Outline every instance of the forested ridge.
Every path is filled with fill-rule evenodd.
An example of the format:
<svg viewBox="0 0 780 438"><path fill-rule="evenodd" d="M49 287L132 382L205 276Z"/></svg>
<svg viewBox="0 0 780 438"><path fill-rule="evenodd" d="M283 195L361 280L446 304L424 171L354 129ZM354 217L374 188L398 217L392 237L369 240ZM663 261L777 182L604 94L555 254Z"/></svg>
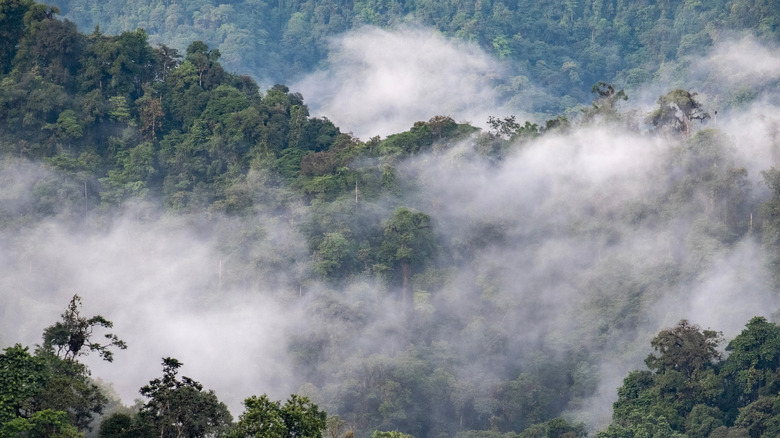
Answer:
<svg viewBox="0 0 780 438"><path fill-rule="evenodd" d="M246 72L265 83L286 83L323 65L329 54L330 38L366 25L390 28L406 25L431 26L449 37L475 44L504 61L513 73L497 86L501 94L515 106L528 111L555 115L578 104L590 102L590 87L600 79L629 89L652 80L668 82L693 63L697 56L730 34L747 32L780 43L780 27L777 6L772 0L660 1L579 0L532 1L388 0L334 1L296 0L269 2L257 0L235 1L145 1L129 4L121 1L65 0L52 3L61 8L64 16L88 31L98 27L107 34L116 34L144 27L155 44L162 43L183 51L191 41L200 40L221 51L227 70Z"/></svg>
<svg viewBox="0 0 780 438"><path fill-rule="evenodd" d="M262 91L255 80L222 67L225 54L255 52L194 41L152 44L145 29L114 33L117 19L83 34L53 6L18 0L0 2L0 255L4 303L0 363L0 436L77 436L450 437L777 436L779 414L777 392L780 329L774 322L780 273L780 171L776 170L779 120L773 114L780 77L762 72L757 82L743 75L707 86L724 90L716 101L672 81L647 111L631 106L630 86L647 80L661 60L686 68L684 39L691 56L714 42L701 37L714 27L753 32L765 43L777 40L774 7L770 2L566 3L566 13L523 14L548 34L559 28L568 31L548 44L586 53L566 38L616 53L620 68L601 61L561 70L568 79L545 90L591 103L571 109L545 103L544 111L561 109L542 122L496 114L484 130L441 114L384 138L356 139L326 118L311 116L303 96L280 84ZM514 19L498 30L501 3L457 15L430 12L430 20L454 26L443 31L493 47L499 55L533 61ZM279 57L318 34L307 27L308 11L333 4L278 5L246 9L279 15L267 43ZM354 5L340 12L353 24L384 24L422 13L422 4ZM98 358L123 371L138 400L132 407L88 368L105 369ZM268 62L269 76L317 64L314 54L298 63ZM199 361L213 363L208 376L193 378L178 375ZM634 23L621 35L619 18L642 12L647 29ZM43 301L62 318L53 325L36 310ZM293 34L280 8L297 9L288 20L302 20L300 34ZM106 316L82 317L82 295L86 309L99 304ZM678 27L685 16L691 33L660 31L656 26ZM605 420L597 407L613 402L617 385L617 401ZM155 17L185 6L171 1ZM559 77L539 70L525 80ZM14 336L36 331L28 346ZM214 5L186 5L201 14ZM108 6L91 5L92 17ZM715 321L729 326L701 328Z"/></svg>

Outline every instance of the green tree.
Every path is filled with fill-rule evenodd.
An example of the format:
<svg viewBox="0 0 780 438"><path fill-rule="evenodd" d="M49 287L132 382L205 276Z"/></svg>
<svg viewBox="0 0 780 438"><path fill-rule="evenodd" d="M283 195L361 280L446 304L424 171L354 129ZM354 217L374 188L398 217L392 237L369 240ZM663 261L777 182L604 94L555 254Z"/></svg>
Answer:
<svg viewBox="0 0 780 438"><path fill-rule="evenodd" d="M650 343L659 355L651 354L646 358L645 362L649 368L657 373L662 373L673 370L681 373L688 378L693 377L705 368L714 364L722 357L717 347L722 341L722 333L710 330L703 330L698 326L690 323L686 320L681 320L674 328L661 331Z"/></svg>
<svg viewBox="0 0 780 438"><path fill-rule="evenodd" d="M93 330L95 326L110 327L110 322L99 316L88 318L80 316L80 299L75 295L62 317L62 321L44 329L44 341L33 357L19 345L6 349L4 354L0 356L0 423L14 422L11 426L21 436L37 436L35 431L41 428L68 436L69 431L88 429L94 414L101 413L107 399L89 377L89 370L75 359L93 350L109 362L113 357L108 347L124 348L124 343L112 334L106 335L110 342L103 344L93 341ZM61 426L62 422L67 422L68 427Z"/></svg>
<svg viewBox="0 0 780 438"><path fill-rule="evenodd" d="M598 95L592 103L591 107L583 111L585 121L597 119L603 122L616 122L622 119L618 106L619 102L629 100L624 90L616 91L613 85L603 81L600 81L592 86L591 92Z"/></svg>
<svg viewBox="0 0 780 438"><path fill-rule="evenodd" d="M141 438L147 435L149 431L143 429L143 425L140 424L137 415L133 415L117 412L102 420L98 432L98 438Z"/></svg>
<svg viewBox="0 0 780 438"><path fill-rule="evenodd" d="M43 128L53 131L56 137L64 140L75 139L79 138L83 136L84 129L77 117L75 111L68 109L61 112L55 124L46 124Z"/></svg>
<svg viewBox="0 0 780 438"><path fill-rule="evenodd" d="M19 41L24 33L24 23L23 19L29 8L34 4L34 0L0 0L0 77L8 72L17 50L17 45Z"/></svg>
<svg viewBox="0 0 780 438"><path fill-rule="evenodd" d="M384 238L382 242L382 251L391 267L398 272L401 281L402 295L402 304L407 305L410 294L410 280L413 273L422 271L423 267L430 261L436 248L435 239L430 218L427 214L415 211L405 207L400 207L393 212L392 216L383 223L383 230Z"/></svg>
<svg viewBox="0 0 780 438"><path fill-rule="evenodd" d="M714 430L723 425L724 413L716 407L708 406L703 404L699 404L694 406L685 420L685 434L690 438L707 438Z"/></svg>
<svg viewBox="0 0 780 438"><path fill-rule="evenodd" d="M121 123L131 123L131 117L130 108L126 96L112 96L109 100L110 109L109 111L109 115L113 121Z"/></svg>
<svg viewBox="0 0 780 438"><path fill-rule="evenodd" d="M116 153L117 165L108 171L107 177L99 179L104 188L101 192L101 202L117 205L130 198L136 198L141 199L145 197L148 191L148 183L157 172L156 166L156 154L152 142L144 142L128 150L121 150Z"/></svg>
<svg viewBox="0 0 780 438"><path fill-rule="evenodd" d="M335 232L325 233L321 244L319 245L315 255L317 261L314 267L315 272L327 278L336 278L342 276L346 272L353 261L352 256L354 253L354 245L343 233Z"/></svg>
<svg viewBox="0 0 780 438"><path fill-rule="evenodd" d="M112 328L114 323L99 315L88 318L80 315L81 299L78 295L74 295L62 317L62 321L58 322L44 330L42 350L53 353L65 360L73 360L79 356L87 355L91 352L97 352L105 361L113 362L113 353L110 348L126 349L126 343L113 334L109 333L104 335L107 342L103 343L96 341L93 337L95 327Z"/></svg>
<svg viewBox="0 0 780 438"><path fill-rule="evenodd" d="M780 423L780 397L774 396L771 397L763 396L741 409L738 416L734 422L734 426L746 430L751 438L762 438L777 437L780 430L778 426Z"/></svg>
<svg viewBox="0 0 780 438"><path fill-rule="evenodd" d="M11 438L83 438L84 434L79 432L77 428L70 424L67 412L46 409L41 411L36 412L28 418L18 417L0 426L0 436Z"/></svg>
<svg viewBox="0 0 780 438"><path fill-rule="evenodd" d="M780 388L780 327L762 317L754 317L749 321L744 330L727 345L726 350L729 355L723 366L723 374L729 377L736 385L739 404L743 405L754 400L761 395L770 395L777 394Z"/></svg>
<svg viewBox="0 0 780 438"><path fill-rule="evenodd" d="M35 396L41 391L47 380L46 363L42 358L31 355L26 347L16 344L15 346L6 348L0 358L0 424L4 423L31 411L31 405Z"/></svg>
<svg viewBox="0 0 780 438"><path fill-rule="evenodd" d="M25 35L19 43L18 51L14 60L15 68L26 72L33 71L45 80L64 87L69 90L76 90L77 74L80 68L79 60L84 49L86 37L77 31L76 24L67 20L62 21L58 20L53 16L60 12L58 8L36 3L30 6L24 17L25 27Z"/></svg>
<svg viewBox="0 0 780 438"><path fill-rule="evenodd" d="M412 435L406 434L396 431L374 431L371 436L371 438L414 438Z"/></svg>
<svg viewBox="0 0 780 438"><path fill-rule="evenodd" d="M163 367L163 377L152 380L140 390L141 394L149 399L141 409L139 415L142 425L150 430L153 436L162 438L171 437L195 438L215 434L224 433L230 426L232 419L226 405L220 402L213 391L203 391L203 385L186 376L179 380L176 375L182 363L173 358L164 358L162 363Z"/></svg>
<svg viewBox="0 0 780 438"><path fill-rule="evenodd" d="M669 422L665 417L656 415L643 413L639 411L633 411L631 416L628 419L628 424L627 426L612 424L604 431L600 432L595 436L599 438L686 438L686 435L673 430Z"/></svg>
<svg viewBox="0 0 780 438"><path fill-rule="evenodd" d="M704 120L710 117L708 113L704 111L701 103L696 100L697 93L692 93L688 91L680 89L676 89L658 98L657 102L659 107L649 115L649 121L654 127L662 129L670 129L681 133L686 137L690 135L691 129L691 124L693 120Z"/></svg>
<svg viewBox="0 0 780 438"><path fill-rule="evenodd" d="M326 413L322 411L306 397L292 394L283 406L278 400L273 402L265 394L261 396L253 396L244 400L245 410L231 434L235 438L322 438L322 434L326 427Z"/></svg>
<svg viewBox="0 0 780 438"><path fill-rule="evenodd" d="M214 81L206 81L209 82L221 82L223 71L217 62L221 55L218 49L209 50L208 46L201 41L195 41L188 46L186 53L186 60L190 62L196 67L198 74L198 85L205 88L211 88L208 83L204 86L205 79L208 73L216 73L218 80Z"/></svg>

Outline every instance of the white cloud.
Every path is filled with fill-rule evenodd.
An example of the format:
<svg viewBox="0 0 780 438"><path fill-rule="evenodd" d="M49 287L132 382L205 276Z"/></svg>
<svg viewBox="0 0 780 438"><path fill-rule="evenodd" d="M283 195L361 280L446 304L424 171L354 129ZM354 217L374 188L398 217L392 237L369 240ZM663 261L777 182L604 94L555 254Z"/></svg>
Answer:
<svg viewBox="0 0 780 438"><path fill-rule="evenodd" d="M405 27L394 30L384 30L372 27L365 27L333 39L326 70L311 75L290 87L302 93L313 114L327 117L343 130L348 131L365 140L376 135L384 136L408 130L416 121L427 120L437 115L447 115L459 121L469 121L476 125L484 125L489 115L499 115L497 97L493 88L493 80L502 75L502 65L476 46L447 39L433 30L415 27Z"/></svg>

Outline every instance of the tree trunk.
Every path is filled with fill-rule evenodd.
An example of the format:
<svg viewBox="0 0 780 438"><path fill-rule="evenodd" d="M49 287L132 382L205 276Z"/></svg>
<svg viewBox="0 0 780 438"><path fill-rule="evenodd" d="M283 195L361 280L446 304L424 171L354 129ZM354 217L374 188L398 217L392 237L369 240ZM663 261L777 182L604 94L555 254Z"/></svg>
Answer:
<svg viewBox="0 0 780 438"><path fill-rule="evenodd" d="M401 264L402 282L402 307L406 310L407 302L407 298L409 294L409 281L411 273L411 268L409 262L405 262Z"/></svg>

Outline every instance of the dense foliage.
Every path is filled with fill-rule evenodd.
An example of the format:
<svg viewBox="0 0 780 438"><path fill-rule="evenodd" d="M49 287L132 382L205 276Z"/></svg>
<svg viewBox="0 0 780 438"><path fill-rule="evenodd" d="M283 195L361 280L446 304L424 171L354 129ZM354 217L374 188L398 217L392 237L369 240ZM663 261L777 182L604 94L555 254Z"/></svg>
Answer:
<svg viewBox="0 0 780 438"><path fill-rule="evenodd" d="M155 43L163 43L182 50L193 40L202 40L221 52L229 71L250 72L262 81L281 82L313 70L328 54L328 38L365 25L392 27L407 23L434 27L447 36L475 43L513 66L514 77L499 86L506 97L521 107L530 102L535 106L526 110L558 113L578 102L586 104L592 83L604 80L629 88L656 79L668 80L679 68L731 32L751 33L771 41L780 42L780 16L773 0L659 1L582 0L528 1L483 0L478 2L458 0L374 1L297 0L270 2L255 0L166 2L155 0L129 3L116 0L61 0L54 3L63 10L64 15L85 30L99 26L102 32L114 35L144 27Z"/></svg>
<svg viewBox="0 0 780 438"><path fill-rule="evenodd" d="M780 173L764 168L762 196L757 196L729 135L715 127L698 124L711 118L693 91L677 88L662 94L650 115L623 111L626 92L599 79L614 77L628 85L648 78L657 63L707 47L719 28L750 29L776 39L771 4L737 2L615 2L548 2L542 5L416 3L264 5L156 4L146 27L181 25L168 12L190 8L200 25L222 28L221 14L238 19L224 33L234 39L253 24L253 12L279 27L267 31L267 44L284 46L273 56L293 57L292 64L269 63L268 75L311 66L321 57L318 38L357 24L402 22L408 15L448 26L444 31L491 46L501 55L528 60L532 79L582 100L584 83L595 83L593 104L575 117L556 116L543 125L492 116L487 132L443 115L415 123L408 131L363 141L344 133L327 119L310 116L302 96L279 84L262 93L252 78L227 72L220 62L228 55L257 53L244 46L211 46L201 41L151 46L145 30L80 33L72 22L57 18L58 9L26 0L0 1L0 164L29 173L30 185L4 192L0 209L1 243L16 244L15 238L53 219L75 234L110 228L115 216L128 215L141 224L179 219L217 241L221 257L219 281L202 286L214 303L234 288L262 291L278 288L280 296L301 306L309 322L286 341L305 396L292 395L285 403L250 395L236 423L216 394L189 377L178 378L179 360L163 358L163 375L139 390L146 400L134 410L118 411L91 425L107 401L77 358L92 351L111 361L113 348L126 347L114 334L97 342L92 330L112 327L107 319L82 317L75 297L60 322L45 330L41 347L33 354L19 344L0 355L2 436L78 436L91 426L102 436L318 436L327 428L331 436L578 437L587 433L582 425L559 417L582 408L599 383L597 365L614 340L640 331L649 305L666 292L691 287L726 251L759 241L772 279L760 287L777 287L780 255ZM655 337L647 371L632 372L623 384L607 436L671 435L724 436L774 434L777 399L775 325L759 317L721 353L721 335L686 322ZM491 216L488 211L455 211L440 201L447 194L446 173L468 176L468 163L498 172L538 142L555 149L560 138L579 145L572 132L580 129L596 137L604 126L614 133L636 130L656 149L659 165L651 177L657 188L624 201L577 190L597 192L615 180L589 185L576 177L598 172L583 165L571 180L553 184L528 178L526 191L512 200L519 208ZM637 235L649 235L663 250L648 255L638 243L629 252L618 245ZM68 11L89 10L91 15L122 8L70 3ZM313 32L311 19L328 10L330 26ZM556 320L557 307L579 307L571 321ZM370 345L354 335L367 332L383 343ZM587 250L570 251L555 243L565 239ZM511 270L497 262L504 257L515 261ZM152 13L135 3L134 14ZM519 166L521 177L537 169Z"/></svg>
<svg viewBox="0 0 780 438"><path fill-rule="evenodd" d="M778 415L777 382L774 377L780 369L778 342L780 338L780 327L760 316L749 321L744 330L726 345L727 358L723 358L718 349L723 340L718 333L681 321L675 328L662 331L652 343L659 356L651 354L646 361L650 371L634 371L626 378L622 387L618 390L619 398L614 407L614 423L605 431L596 435L601 438L646 436L665 437L770 437L778 435Z"/></svg>

